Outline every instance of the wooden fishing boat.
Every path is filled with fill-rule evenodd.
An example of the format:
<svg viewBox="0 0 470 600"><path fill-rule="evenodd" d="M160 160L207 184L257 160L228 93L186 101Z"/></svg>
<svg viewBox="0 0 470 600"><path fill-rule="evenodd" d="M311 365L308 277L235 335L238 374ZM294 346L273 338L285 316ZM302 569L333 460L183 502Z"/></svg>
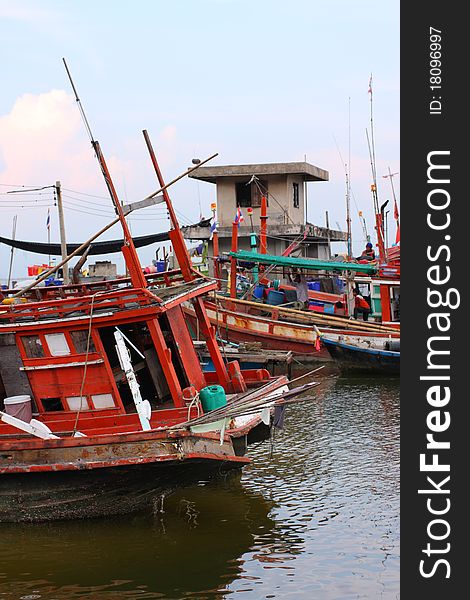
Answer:
<svg viewBox="0 0 470 600"><path fill-rule="evenodd" d="M298 360L305 362L331 360L331 355L320 341L318 332L352 334L364 340L376 338L400 339L399 322L391 322L391 290L395 289L399 281L395 265L382 270L375 266L350 263L267 255L242 251L231 253L232 259L268 265L277 265L283 268L302 268L311 272L326 271L348 273L354 285L368 286L376 290L377 304L375 311L385 317L385 321L377 322L349 319L347 310L345 316L296 309L289 306L273 305L263 302L225 296L219 294L205 300L208 317L220 336L233 343L256 342L269 351L287 350L292 352ZM194 309L189 303L184 303L185 316L195 333L197 326ZM347 306L346 294L341 297L343 306ZM391 269L395 269L395 275L391 274Z"/></svg>
<svg viewBox="0 0 470 600"><path fill-rule="evenodd" d="M375 374L394 375L398 375L400 370L400 345L399 340L385 340L382 338L375 338L364 340L356 336L342 335L322 334L322 342L328 351L341 370L346 371L366 372Z"/></svg>
<svg viewBox="0 0 470 600"><path fill-rule="evenodd" d="M38 300L32 284L4 299L0 311L0 521L29 521L92 517L133 511L152 501L156 494L223 472L242 467L250 461L245 455L249 442L268 437L274 404L305 389L288 392L286 376L271 378L266 369L241 370L237 361L226 363L221 355L214 329L208 319L203 298L216 289L216 284L194 271L165 185L146 131L144 136L161 188L146 201L162 193L173 226L169 234L180 269L145 278L124 216L134 208L121 206L98 142L91 140L112 199L125 236L122 249L130 279L99 284L48 288ZM191 303L215 370L204 374L183 315L182 304ZM222 406L213 410L203 406L202 394L215 388ZM42 277L48 276L88 245L84 244Z"/></svg>
<svg viewBox="0 0 470 600"><path fill-rule="evenodd" d="M262 203L261 252L237 250L237 227L235 223L232 229L232 250L229 254L231 265L231 282L228 297L220 294L206 300L207 315L223 338L235 343L246 342L260 343L266 350L289 350L302 362L331 360L331 356L319 339L319 332L353 334L367 341L377 337L400 339L399 308L400 260L399 246L386 251L383 245L383 235L379 235L381 260L376 264L365 264L352 261L332 261L288 256L293 245L288 247L282 256L268 255L266 249L266 202ZM244 293L244 298L237 297L236 282L237 266L239 262L244 265L256 265L257 283L262 282L266 290L274 289L272 280L267 277L273 271L285 276L286 269L301 269L310 274L323 274L342 275L346 282L346 292L341 295L309 291L309 299L319 306L312 306L312 310L298 310L287 303L273 305L263 296L256 298L253 293ZM381 321L364 321L352 319L353 310L352 291L354 287L367 288L375 317ZM185 315L194 332L197 325L193 308L186 303L184 307ZM276 294L289 287L278 283ZM382 232L382 214L377 219L377 226Z"/></svg>

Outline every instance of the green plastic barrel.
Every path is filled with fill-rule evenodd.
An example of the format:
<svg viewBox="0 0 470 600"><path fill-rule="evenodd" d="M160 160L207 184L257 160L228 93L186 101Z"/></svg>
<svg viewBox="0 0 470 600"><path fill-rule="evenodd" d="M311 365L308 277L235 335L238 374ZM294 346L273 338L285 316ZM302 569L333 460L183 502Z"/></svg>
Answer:
<svg viewBox="0 0 470 600"><path fill-rule="evenodd" d="M212 385L201 389L200 394L200 398L201 402L204 412L212 411L213 410L224 406L227 404L227 400L224 388L219 385Z"/></svg>

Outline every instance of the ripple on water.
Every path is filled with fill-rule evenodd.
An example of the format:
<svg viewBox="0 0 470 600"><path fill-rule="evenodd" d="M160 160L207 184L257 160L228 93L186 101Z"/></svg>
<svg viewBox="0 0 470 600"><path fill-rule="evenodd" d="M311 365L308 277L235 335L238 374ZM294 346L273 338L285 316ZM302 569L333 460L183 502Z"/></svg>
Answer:
<svg viewBox="0 0 470 600"><path fill-rule="evenodd" d="M252 450L253 462L241 476L181 490L164 501L164 513L147 513L80 523L75 522L32 525L0 526L0 599L112 600L174 598L221 599L240 592L244 598L371 599L397 599L399 592L399 392L397 380L326 378L314 403L289 406L285 429L275 433L273 445L265 443Z"/></svg>

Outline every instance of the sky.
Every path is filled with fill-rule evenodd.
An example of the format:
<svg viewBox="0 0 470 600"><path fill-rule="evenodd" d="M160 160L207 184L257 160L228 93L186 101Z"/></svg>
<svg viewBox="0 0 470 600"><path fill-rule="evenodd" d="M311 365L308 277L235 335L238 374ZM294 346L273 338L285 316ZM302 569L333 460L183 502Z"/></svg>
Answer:
<svg viewBox="0 0 470 600"><path fill-rule="evenodd" d="M16 238L47 242L47 210L51 215L50 241L59 242L59 226L52 185L61 182L68 242L83 242L113 219L113 209L61 58L65 57L94 138L100 143L121 202L139 201L159 188L141 132L146 128L167 182L186 170L194 157L202 159L218 151L211 165L307 161L329 172L329 182L308 183L308 221L323 226L327 210L331 227L346 230L346 169L350 172L353 252L360 253L365 241L357 211L363 211L369 233L373 236L373 207L370 186L372 180L366 129L371 136L371 96L368 85L372 74L373 125L379 201L393 200L388 172L397 173L393 178L398 205L400 201L399 126L399 0L383 3L374 1L263 0L79 0L0 0L0 50L2 57L0 107L0 236L12 237L13 216L17 215ZM197 222L201 213L210 217L210 204L216 200L214 185L185 178L169 190L182 225ZM169 229L164 208L151 207L135 213L129 224L135 237ZM12 277L19 279L26 277L28 265L40 263L44 257L15 251ZM0 243L0 281L7 277L11 249ZM155 257L155 247L138 250L144 267ZM120 236L119 224L105 234L102 239L114 239ZM393 206L389 206L389 237L394 240ZM10 194L14 190L45 187L42 191ZM122 259L112 255L122 273Z"/></svg>

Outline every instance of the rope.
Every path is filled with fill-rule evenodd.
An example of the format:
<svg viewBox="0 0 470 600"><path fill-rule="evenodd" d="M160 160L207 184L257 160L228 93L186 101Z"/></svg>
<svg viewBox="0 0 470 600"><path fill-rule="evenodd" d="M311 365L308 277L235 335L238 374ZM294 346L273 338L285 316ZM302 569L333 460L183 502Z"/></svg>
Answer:
<svg viewBox="0 0 470 600"><path fill-rule="evenodd" d="M88 366L88 361L90 345L92 324L92 320L94 305L95 298L98 294L102 294L104 292L97 292L91 296L91 300L88 333L83 375L79 394L80 400L80 404L78 408L73 430L72 437L76 434L78 422L82 407L83 397L83 392L86 379L87 370Z"/></svg>

